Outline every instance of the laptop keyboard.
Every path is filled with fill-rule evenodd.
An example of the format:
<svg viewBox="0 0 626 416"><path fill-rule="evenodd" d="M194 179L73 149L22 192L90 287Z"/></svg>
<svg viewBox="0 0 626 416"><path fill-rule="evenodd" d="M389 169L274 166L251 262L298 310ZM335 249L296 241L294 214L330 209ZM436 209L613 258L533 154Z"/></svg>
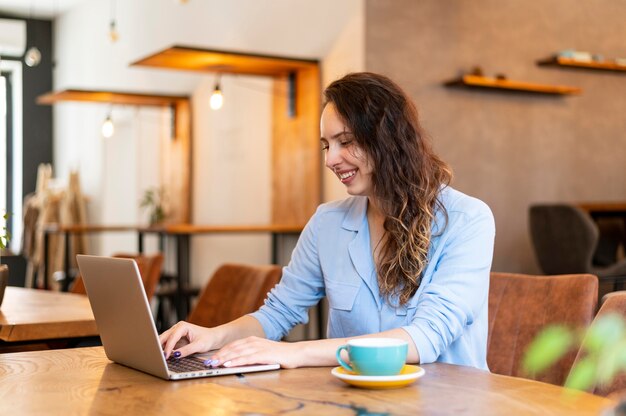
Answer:
<svg viewBox="0 0 626 416"><path fill-rule="evenodd" d="M206 370L207 368L202 361L195 358L187 357L176 359L171 359L167 360L167 364L170 371L178 373L191 372L201 370Z"/></svg>

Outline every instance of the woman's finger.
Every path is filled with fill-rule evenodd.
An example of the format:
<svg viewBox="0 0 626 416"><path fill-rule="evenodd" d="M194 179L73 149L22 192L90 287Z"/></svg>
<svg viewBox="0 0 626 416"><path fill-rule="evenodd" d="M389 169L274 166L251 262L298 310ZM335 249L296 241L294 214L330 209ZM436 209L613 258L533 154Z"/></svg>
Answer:
<svg viewBox="0 0 626 416"><path fill-rule="evenodd" d="M178 342L185 336L191 342L192 340L189 336L189 324L182 321L174 325L174 327L170 328L171 333L170 333L165 341L164 349L166 359L168 358Z"/></svg>

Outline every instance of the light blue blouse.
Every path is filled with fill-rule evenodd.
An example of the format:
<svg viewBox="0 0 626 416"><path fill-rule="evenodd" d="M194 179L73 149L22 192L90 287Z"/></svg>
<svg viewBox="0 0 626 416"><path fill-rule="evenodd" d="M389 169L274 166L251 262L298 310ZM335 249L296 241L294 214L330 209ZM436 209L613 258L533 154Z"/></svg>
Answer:
<svg viewBox="0 0 626 416"><path fill-rule="evenodd" d="M355 336L402 328L410 334L420 355L421 364L437 361L488 369L486 359L489 278L495 233L493 216L487 205L450 187L442 188L440 198L447 211L448 219L440 212L436 215L428 262L420 287L408 303L400 307L390 305L380 296L370 242L369 228L366 213L367 197L353 197L320 205L302 233L294 250L289 265L284 268L281 281L269 294L264 306L252 314L261 324L268 339L279 340L296 325L308 322L308 309L327 295L329 304L328 334L330 338Z"/></svg>

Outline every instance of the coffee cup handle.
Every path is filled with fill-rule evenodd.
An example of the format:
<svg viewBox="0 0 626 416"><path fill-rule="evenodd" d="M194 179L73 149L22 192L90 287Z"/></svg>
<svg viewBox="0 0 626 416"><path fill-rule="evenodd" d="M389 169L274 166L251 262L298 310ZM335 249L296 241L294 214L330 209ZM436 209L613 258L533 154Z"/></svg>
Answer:
<svg viewBox="0 0 626 416"><path fill-rule="evenodd" d="M348 364L344 361L343 361L341 357L341 353L342 349L347 351L347 345L342 345L337 349L336 354L336 358L339 364L345 369L349 371L354 372L354 369Z"/></svg>

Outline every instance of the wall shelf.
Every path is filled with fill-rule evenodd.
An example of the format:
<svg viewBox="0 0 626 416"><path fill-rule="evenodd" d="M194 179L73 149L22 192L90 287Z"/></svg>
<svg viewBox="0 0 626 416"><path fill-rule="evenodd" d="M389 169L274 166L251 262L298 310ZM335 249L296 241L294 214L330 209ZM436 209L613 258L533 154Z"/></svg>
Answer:
<svg viewBox="0 0 626 416"><path fill-rule="evenodd" d="M534 83L489 77L468 74L458 78L445 82L444 85L451 87L471 88L482 89L488 89L515 92L533 93L545 95L566 95L579 94L583 91L578 87L540 84Z"/></svg>
<svg viewBox="0 0 626 416"><path fill-rule="evenodd" d="M315 59L306 59L200 48L174 45L130 64L137 67L192 71L204 73L252 75L269 77L273 79L272 94L272 153L271 223L276 225L293 224L304 225L315 211L321 200L321 153L319 149L319 124L321 101L321 86L319 61Z"/></svg>
<svg viewBox="0 0 626 416"><path fill-rule="evenodd" d="M161 148L161 164L168 167L161 172L161 181L166 194L170 196L169 203L168 221L188 223L191 219L190 211L191 201L191 109L189 96L180 96L112 91L103 91L69 89L40 95L36 100L38 104L49 105L67 101L93 102L113 104L164 107L172 109L172 139L161 140L159 144Z"/></svg>
<svg viewBox="0 0 626 416"><path fill-rule="evenodd" d="M590 61L588 62L576 60L569 58L557 56L552 56L552 57L536 61L538 66L553 66L577 69L590 70L609 71L626 73L626 65L619 64L609 60L599 61Z"/></svg>

